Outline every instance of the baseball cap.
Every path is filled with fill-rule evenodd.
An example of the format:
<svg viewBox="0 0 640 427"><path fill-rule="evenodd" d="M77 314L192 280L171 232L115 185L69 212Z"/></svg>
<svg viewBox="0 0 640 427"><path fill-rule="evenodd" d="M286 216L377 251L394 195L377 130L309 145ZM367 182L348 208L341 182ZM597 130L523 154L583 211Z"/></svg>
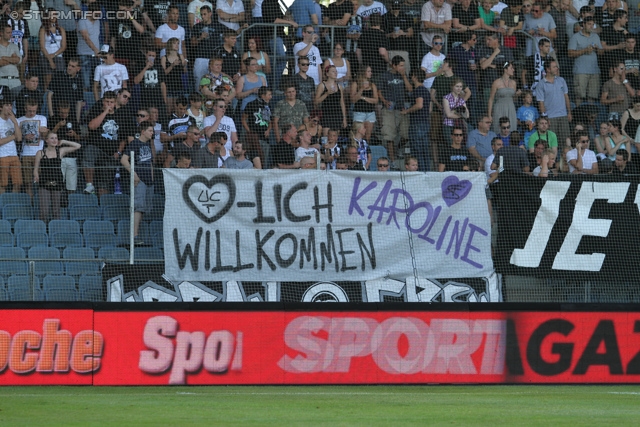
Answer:
<svg viewBox="0 0 640 427"><path fill-rule="evenodd" d="M106 44L102 45L102 46L100 50L100 53L106 54L111 53L113 53L113 50L110 45Z"/></svg>

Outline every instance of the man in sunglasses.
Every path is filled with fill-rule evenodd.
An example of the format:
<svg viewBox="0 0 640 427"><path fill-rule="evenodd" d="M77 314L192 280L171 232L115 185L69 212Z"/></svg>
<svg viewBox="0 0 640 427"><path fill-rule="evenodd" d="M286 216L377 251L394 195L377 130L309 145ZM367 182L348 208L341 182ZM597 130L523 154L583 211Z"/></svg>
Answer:
<svg viewBox="0 0 640 427"><path fill-rule="evenodd" d="M537 42L544 37L554 41L557 37L556 24L551 15L544 11L542 4L538 3L534 3L530 14L525 15L525 23L522 29L534 38L527 38L526 53L527 56L533 55L537 50Z"/></svg>
<svg viewBox="0 0 640 427"><path fill-rule="evenodd" d="M440 35L433 36L433 46L430 52L427 53L422 60L421 67L426 72L425 83L425 88L430 89L436 76L442 75L445 71L442 65L446 57L445 55L441 53L444 43L443 39Z"/></svg>
<svg viewBox="0 0 640 427"><path fill-rule="evenodd" d="M186 131L186 137L181 141L169 146L168 152L164 161L164 168L174 167L173 161L181 157L182 153L187 153L192 159L197 157L197 154L201 147L199 140L201 132L196 125L190 125Z"/></svg>
<svg viewBox="0 0 640 427"><path fill-rule="evenodd" d="M314 45L318 40L318 36L315 31L314 27L311 25L306 25L303 29L302 36L303 38L301 42L295 44L293 50L295 58L306 58L309 62L309 67L306 71L309 76L313 79L316 86L322 82L322 73L321 69L322 59L319 49ZM297 74L300 70L297 62L295 71Z"/></svg>
<svg viewBox="0 0 640 427"><path fill-rule="evenodd" d="M378 158L376 164L377 171L382 172L389 172L390 168L390 160L386 157L382 157Z"/></svg>
<svg viewBox="0 0 640 427"><path fill-rule="evenodd" d="M438 172L453 171L462 171L467 163L468 160L472 158L471 154L468 149L464 146L464 130L460 127L453 127L451 135L451 147L445 147L439 155Z"/></svg>
<svg viewBox="0 0 640 427"><path fill-rule="evenodd" d="M423 32L421 32L422 39L424 43L423 48L426 46L426 51L430 50L433 45L435 36L438 35L442 38L446 34L450 34L452 23L452 9L451 5L443 0L430 0L424 4L422 8L421 19Z"/></svg>

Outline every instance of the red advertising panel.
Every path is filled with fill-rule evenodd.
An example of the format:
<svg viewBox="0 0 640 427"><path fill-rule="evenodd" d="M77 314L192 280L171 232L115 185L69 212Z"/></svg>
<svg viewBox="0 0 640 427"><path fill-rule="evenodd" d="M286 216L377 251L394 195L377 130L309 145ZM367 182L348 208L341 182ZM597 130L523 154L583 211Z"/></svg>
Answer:
<svg viewBox="0 0 640 427"><path fill-rule="evenodd" d="M0 311L0 385L92 385L92 372L100 369L103 346L103 341L100 333L93 330L93 310L38 310L22 309L18 310L4 309Z"/></svg>
<svg viewBox="0 0 640 427"><path fill-rule="evenodd" d="M318 312L266 311L94 312L87 310L1 310L0 318L0 385L70 384L119 385L285 384L494 383L637 383L640 379L640 313L610 312L438 312L380 311Z"/></svg>

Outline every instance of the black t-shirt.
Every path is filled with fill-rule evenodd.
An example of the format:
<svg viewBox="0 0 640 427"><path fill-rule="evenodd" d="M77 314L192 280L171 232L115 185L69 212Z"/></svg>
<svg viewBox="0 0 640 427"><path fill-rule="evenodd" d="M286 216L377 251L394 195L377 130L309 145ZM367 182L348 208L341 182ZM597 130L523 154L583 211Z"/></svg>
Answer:
<svg viewBox="0 0 640 427"><path fill-rule="evenodd" d="M79 101L83 101L84 97L83 91L84 86L81 74L77 73L75 77L70 77L66 71L58 71L53 74L49 90L53 92L52 99L54 111L61 100L65 100L69 102L71 109L71 114L75 116L76 103Z"/></svg>
<svg viewBox="0 0 640 427"><path fill-rule="evenodd" d="M295 161L295 149L289 144L283 141L279 141L273 148L274 149L273 156L273 161L274 165L283 164L288 165L292 165Z"/></svg>
<svg viewBox="0 0 640 427"><path fill-rule="evenodd" d="M152 68L146 70L143 78L139 85L142 103L143 108L149 105L157 105L162 102L161 83L163 81L164 73L159 63L159 59L157 57ZM132 67L132 80L143 70L146 65L146 57L144 58L140 58L139 65Z"/></svg>
<svg viewBox="0 0 640 427"><path fill-rule="evenodd" d="M507 61L512 62L513 60L511 49L500 46L500 52L491 63L496 65L496 68L488 67L482 72L482 83L485 87L490 88L494 81L498 79L503 73L503 66ZM487 47L483 47L478 52L479 61L490 57L493 53L493 49Z"/></svg>
<svg viewBox="0 0 640 427"><path fill-rule="evenodd" d="M124 139L126 137L131 137L135 136L137 126L136 123L133 109L128 105L115 110L115 114L117 122L120 126L118 134L120 139Z"/></svg>
<svg viewBox="0 0 640 427"><path fill-rule="evenodd" d="M475 20L480 18L479 12L476 6L475 8L473 1L466 11L465 11L460 3L454 5L452 9L452 18L456 18L459 19L460 24L464 26L471 26L475 25Z"/></svg>
<svg viewBox="0 0 640 427"><path fill-rule="evenodd" d="M137 59L141 45L141 35L135 28L130 19L116 19L108 21L110 26L110 37L116 39L116 46L118 57L122 57L130 60Z"/></svg>
<svg viewBox="0 0 640 427"><path fill-rule="evenodd" d="M214 56L218 57L223 59L222 72L230 76L239 73L241 68L241 55L234 47L230 53L222 46L220 46L214 50Z"/></svg>
<svg viewBox="0 0 640 427"><path fill-rule="evenodd" d="M247 123L252 132L262 138L264 137L264 133L267 129L271 120L271 109L268 104L265 103L263 99L259 98L248 103L243 114L247 115Z"/></svg>
<svg viewBox="0 0 640 427"><path fill-rule="evenodd" d="M263 19L265 23L273 23L277 19L285 19L284 15L280 7L278 0L264 0L262 4L262 13ZM277 37L284 38L285 36L284 31L284 27L278 26L276 31ZM273 36L272 29L268 29L264 31L269 33L270 35L268 39L269 41Z"/></svg>
<svg viewBox="0 0 640 427"><path fill-rule="evenodd" d="M463 146L462 148L456 149L452 147L444 147L441 152L439 157L440 159L440 163L445 165L445 171L463 171L463 167L467 164L467 160L471 159L472 157L467 148Z"/></svg>
<svg viewBox="0 0 640 427"><path fill-rule="evenodd" d="M74 130L78 136L81 133L80 128L74 117L70 112L69 116L65 119L66 125L59 127L57 131L57 135L59 140L69 140L81 143L80 139L77 141L69 136L69 131ZM48 128L53 130L56 125L63 120L60 116L56 114L48 120ZM67 154L64 158L76 158L80 157L80 150L76 150Z"/></svg>
<svg viewBox="0 0 640 427"><path fill-rule="evenodd" d="M363 31L362 35L357 43L362 52L363 64L369 64L372 68L374 78L381 75L386 71L387 67L386 63L379 53L379 48L387 48L387 40L384 32L380 30L374 30L368 29Z"/></svg>
<svg viewBox="0 0 640 427"><path fill-rule="evenodd" d="M89 144L94 145L101 149L107 156L111 156L119 150L120 130L124 125L124 123L118 123L118 115L115 113L106 116L98 127L94 130L89 130ZM101 115L104 109L102 103L98 102L90 109L88 116L88 122Z"/></svg>
<svg viewBox="0 0 640 427"><path fill-rule="evenodd" d="M216 47L220 46L223 41L221 36L224 29L222 25L216 19L216 22L212 21L209 25L202 22L195 24L191 32L191 37L199 37L203 32L207 32L209 35L208 37L200 40L195 48L195 58L212 58Z"/></svg>
<svg viewBox="0 0 640 427"><path fill-rule="evenodd" d="M326 15L327 19L335 20L342 19L346 13L350 15L353 13L353 6L350 0L346 0L339 4L335 2L330 4L327 10ZM335 40L343 42L346 40L346 29L342 28L335 28Z"/></svg>
<svg viewBox="0 0 640 427"><path fill-rule="evenodd" d="M412 23L409 18L400 13L397 17L391 12L384 15L385 21L385 33L388 34L393 33L395 28L399 27L401 31L407 32L412 27ZM408 51L409 47L408 45L412 42L412 38L405 36L400 36L396 38L391 37L387 38L388 46L390 50Z"/></svg>
<svg viewBox="0 0 640 427"><path fill-rule="evenodd" d="M170 0L145 0L144 5L144 12L146 12L156 28L156 29L164 23L165 23L165 20L169 6L173 2Z"/></svg>
<svg viewBox="0 0 640 427"><path fill-rule="evenodd" d="M628 71L635 69L640 71L640 57L637 51L629 54L626 50L622 50L618 55L620 61L624 62L627 72L626 77L629 81L634 89L640 89L640 77L633 74Z"/></svg>
<svg viewBox="0 0 640 427"><path fill-rule="evenodd" d="M429 114L430 96L429 91L423 84L409 94L409 98L412 105L414 105L417 98L422 98L423 102L422 109L416 111L410 114L410 119L412 123L427 122L429 119Z"/></svg>
<svg viewBox="0 0 640 427"><path fill-rule="evenodd" d="M38 89L34 91L29 90L25 87L20 90L20 91L16 99L16 117L21 117L25 115L25 108L27 99L32 99L38 102L38 105L42 105L43 99L43 92Z"/></svg>

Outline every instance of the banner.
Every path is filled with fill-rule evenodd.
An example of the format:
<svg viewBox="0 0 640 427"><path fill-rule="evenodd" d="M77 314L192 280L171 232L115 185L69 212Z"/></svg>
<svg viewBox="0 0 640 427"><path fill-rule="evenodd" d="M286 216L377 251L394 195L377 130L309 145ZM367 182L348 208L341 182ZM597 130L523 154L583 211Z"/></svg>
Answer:
<svg viewBox="0 0 640 427"><path fill-rule="evenodd" d="M636 242L640 232L640 197L638 177L617 177L610 175L581 176L574 175L545 179L521 175L511 175L500 178L500 182L492 186L499 230L495 258L496 268L500 273L527 276L552 277L587 280L607 280L613 282L620 280L640 280L640 270L629 266L629 260L640 259L640 245Z"/></svg>
<svg viewBox="0 0 640 427"><path fill-rule="evenodd" d="M164 223L165 274L172 280L208 281L231 280L256 281L303 281L308 279L327 281L356 281L386 278L403 280L407 277L489 277L493 272L490 243L490 224L484 188L486 179L482 173L384 173L336 171L303 171L189 170L167 169L164 173L166 200Z"/></svg>
<svg viewBox="0 0 640 427"><path fill-rule="evenodd" d="M319 302L421 302L425 303L448 302L502 302L502 283L501 276L497 274L481 278L461 278L433 279L408 277L404 280L382 279L355 282L260 282L232 281L210 282L186 281L172 281L163 276L163 266L147 266L143 269L134 265L107 264L102 270L107 302Z"/></svg>
<svg viewBox="0 0 640 427"><path fill-rule="evenodd" d="M640 379L640 316L635 305L625 312L517 311L474 310L420 311L305 311L216 310L168 311L165 306L158 310L127 311L121 306L112 311L60 309L52 310L2 310L0 333L0 385L71 384L102 385L310 384L496 383L637 383Z"/></svg>

